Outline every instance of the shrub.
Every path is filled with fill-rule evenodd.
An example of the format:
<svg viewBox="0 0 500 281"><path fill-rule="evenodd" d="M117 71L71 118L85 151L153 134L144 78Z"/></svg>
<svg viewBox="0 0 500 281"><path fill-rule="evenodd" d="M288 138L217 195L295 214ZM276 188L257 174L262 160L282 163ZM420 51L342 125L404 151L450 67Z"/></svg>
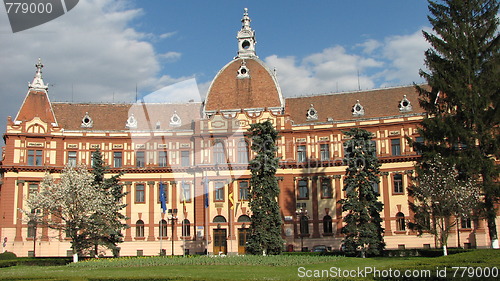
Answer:
<svg viewBox="0 0 500 281"><path fill-rule="evenodd" d="M11 252L3 252L5 253L0 253L0 260L12 260L17 258L16 254Z"/></svg>

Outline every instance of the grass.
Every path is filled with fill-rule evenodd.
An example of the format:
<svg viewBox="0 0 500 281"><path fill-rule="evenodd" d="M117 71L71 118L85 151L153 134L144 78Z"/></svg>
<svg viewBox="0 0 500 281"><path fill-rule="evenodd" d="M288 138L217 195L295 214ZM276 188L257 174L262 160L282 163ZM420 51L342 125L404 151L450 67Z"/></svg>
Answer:
<svg viewBox="0 0 500 281"><path fill-rule="evenodd" d="M335 267L342 270L357 270L358 267L362 269L368 267L379 269L432 269L457 266L489 267L500 266L500 251L490 250L477 250L470 252L435 258L413 257L370 258L363 259L356 258L329 256L277 256L259 257L255 256L214 258L204 257L189 257L183 258L151 257L89 260L84 262L62 266L16 266L0 269L0 280L298 280L299 266L310 271L311 275ZM453 272L448 271L447 277L451 277ZM301 278L308 280L313 278ZM365 278L369 280L372 276Z"/></svg>

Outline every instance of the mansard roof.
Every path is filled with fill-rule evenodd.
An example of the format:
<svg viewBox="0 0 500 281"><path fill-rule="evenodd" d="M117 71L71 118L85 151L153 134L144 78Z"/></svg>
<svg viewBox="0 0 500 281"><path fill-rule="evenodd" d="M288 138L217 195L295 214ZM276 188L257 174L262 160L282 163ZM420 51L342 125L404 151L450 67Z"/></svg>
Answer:
<svg viewBox="0 0 500 281"><path fill-rule="evenodd" d="M200 120L201 103L193 102L180 104L166 103L143 103L125 104L103 103L65 103L55 102L52 105L60 127L65 130L110 131L118 131L133 130L142 131L165 130L191 130L191 120ZM82 120L87 114L92 119L93 123L91 128L82 128ZM127 127L127 121L131 115L137 122L137 127ZM172 117L176 115L180 120L180 122L172 122Z"/></svg>
<svg viewBox="0 0 500 281"><path fill-rule="evenodd" d="M425 111L419 106L418 97L418 93L413 85L412 86L399 87L378 89L363 91L344 93L324 94L318 95L286 98L286 108L285 112L288 113L295 124L300 124L333 121L343 121L364 119L381 118L396 116L416 114L423 114ZM400 110L401 101L405 99L406 94L406 99L412 106L412 110L408 111ZM318 118L314 120L308 119L308 111L312 106L315 110ZM363 114L353 114L353 107L359 102L363 110Z"/></svg>

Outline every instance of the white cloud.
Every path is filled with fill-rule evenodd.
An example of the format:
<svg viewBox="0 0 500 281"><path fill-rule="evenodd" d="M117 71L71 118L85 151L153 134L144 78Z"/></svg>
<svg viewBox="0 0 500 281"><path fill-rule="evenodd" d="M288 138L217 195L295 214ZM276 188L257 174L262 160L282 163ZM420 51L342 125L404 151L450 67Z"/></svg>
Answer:
<svg viewBox="0 0 500 281"><path fill-rule="evenodd" d="M141 93L150 92L163 86L184 80L190 77L173 78L167 75L159 76L161 70L160 59L174 60L180 58L181 54L176 52L168 52L159 55L155 53L153 45L147 41L152 34L146 34L129 27L131 21L143 15L143 10L130 7L128 1L97 0L79 1L77 6L66 14L45 24L17 33L12 33L6 14L0 12L0 41L2 45L0 52L1 64L0 73L0 123L5 122L7 115L15 115L27 91L27 82L31 80L35 72L34 65L40 56L45 66L43 70L44 81L53 85L49 88L49 95L52 100L64 101L105 102L131 102L135 98L136 84ZM166 38L174 34L164 34L159 37Z"/></svg>
<svg viewBox="0 0 500 281"><path fill-rule="evenodd" d="M311 54L301 59L296 57L281 57L274 55L264 58L270 68L276 67L278 72L278 79L284 95L289 96L344 91L402 85L408 85L414 82L420 83L422 81L418 74L418 70L424 67L424 51L430 47L422 36L420 30L412 34L387 37L381 41L370 39L353 47L353 53L348 52L344 47L338 46L327 48L318 53ZM361 52L355 53L357 48L361 48Z"/></svg>
<svg viewBox="0 0 500 281"><path fill-rule="evenodd" d="M176 61L180 58L182 54L178 52L174 52L173 51L162 54L159 54L159 56L160 58L166 60L164 61L171 62Z"/></svg>
<svg viewBox="0 0 500 281"><path fill-rule="evenodd" d="M372 68L382 67L383 63L372 58L366 58L358 55L348 54L344 48L340 46L335 46L330 48L325 49L320 53L312 54L299 61L294 57L279 58L275 55L265 58L265 61L270 68L276 67L278 72L278 79L284 95L289 96L308 94L314 94L358 89L358 71L359 73L359 85L362 89L373 88L375 85L371 78L364 74L365 70Z"/></svg>
<svg viewBox="0 0 500 281"><path fill-rule="evenodd" d="M160 39L164 39L169 38L175 35L176 34L178 33L175 31L173 32L164 33L160 35L159 36Z"/></svg>

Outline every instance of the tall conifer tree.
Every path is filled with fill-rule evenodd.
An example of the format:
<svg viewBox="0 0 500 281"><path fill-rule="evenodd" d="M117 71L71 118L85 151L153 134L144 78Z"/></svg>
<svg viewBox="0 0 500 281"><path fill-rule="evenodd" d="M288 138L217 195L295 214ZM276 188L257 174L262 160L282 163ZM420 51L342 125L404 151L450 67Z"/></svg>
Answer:
<svg viewBox="0 0 500 281"><path fill-rule="evenodd" d="M498 200L500 193L499 183L494 181L498 178L499 170L493 156L500 157L500 140L499 125L500 115L498 107L500 96L500 65L498 19L499 4L497 0L451 0L429 1L429 9L431 14L428 18L433 27L433 33L423 31L425 39L431 44L431 48L425 52L425 61L428 71L421 70L420 75L425 78L430 88L417 86L421 96L420 105L430 114L422 123L420 134L424 139L424 143L414 144L423 153L422 162L431 159L438 153L448 161L455 164L462 177L477 177L481 181L484 198L483 210L487 220L492 247L498 248L498 236L495 223L496 215L495 204Z"/></svg>
<svg viewBox="0 0 500 281"><path fill-rule="evenodd" d="M247 245L247 251L252 254L280 254L282 250L284 242L281 236L281 219L279 206L277 200L279 193L279 189L277 179L275 176L278 166L279 158L276 157L276 141L278 137L278 133L273 126L271 122L267 121L261 123L252 124L249 130L252 141L252 149L256 154L255 158L250 162L250 167L252 175L250 183L249 198L249 206L252 212L251 221L251 230Z"/></svg>
<svg viewBox="0 0 500 281"><path fill-rule="evenodd" d="M108 209L111 210L105 214L97 212L93 215L94 223L87 231L90 239L93 243L95 255L98 253L98 246L101 245L113 250L115 256L117 253L117 244L123 242L123 237L121 230L128 227L124 222L126 218L120 211L126 207L126 205L123 200L127 193L123 191L123 186L119 183L120 177L123 173L117 174L105 179L105 173L108 168L103 160L102 155L99 149L98 149L92 153L92 173L94 177L93 185L100 192L111 198L111 204Z"/></svg>
<svg viewBox="0 0 500 281"><path fill-rule="evenodd" d="M345 142L346 154L344 161L348 166L346 170L346 176L344 182L344 189L347 193L346 198L338 201L342 206L342 211L347 212L347 214L344 218L345 225L341 231L345 236L343 240L344 250L350 254L355 254L360 253L361 257L366 257L366 255L379 255L385 246L382 235L384 230L381 225L382 221L380 214L383 208L383 203L378 200L378 192L374 191L374 186L379 183L379 169L380 165L376 156L375 146L372 141L371 133L362 129L355 128L343 133L351 138Z"/></svg>

